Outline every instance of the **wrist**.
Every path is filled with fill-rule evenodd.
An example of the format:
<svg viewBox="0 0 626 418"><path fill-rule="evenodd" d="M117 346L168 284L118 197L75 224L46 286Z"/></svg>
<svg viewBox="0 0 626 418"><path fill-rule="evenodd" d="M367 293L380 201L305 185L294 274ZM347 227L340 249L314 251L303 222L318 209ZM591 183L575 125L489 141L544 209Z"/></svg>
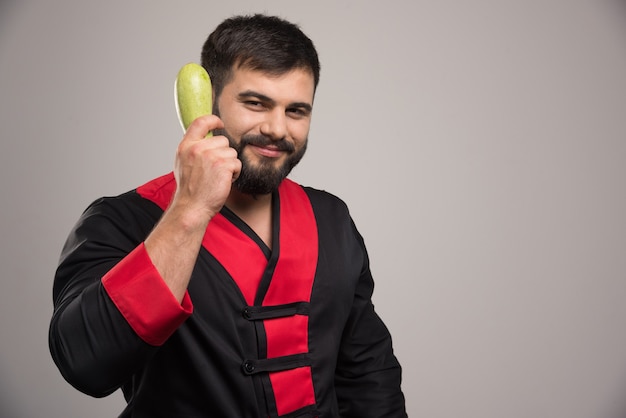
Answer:
<svg viewBox="0 0 626 418"><path fill-rule="evenodd" d="M181 230L189 232L196 230L205 230L209 222L217 213L213 211L209 210L205 207L195 207L192 205L179 202L173 202L164 214L164 218L166 218L178 225Z"/></svg>

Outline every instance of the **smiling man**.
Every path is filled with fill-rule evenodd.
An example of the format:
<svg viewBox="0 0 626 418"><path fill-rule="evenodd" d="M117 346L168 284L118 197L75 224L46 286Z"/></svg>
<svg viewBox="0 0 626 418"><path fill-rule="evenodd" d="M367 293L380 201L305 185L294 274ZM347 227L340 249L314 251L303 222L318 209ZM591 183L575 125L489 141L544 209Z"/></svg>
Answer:
<svg viewBox="0 0 626 418"><path fill-rule="evenodd" d="M315 47L296 25L276 17L258 15L227 18L208 38L202 50L202 64L213 78L215 114L201 117L191 123L177 149L174 171L119 196L99 199L87 208L69 235L56 273L53 294L55 308L50 327L50 351L64 378L77 389L92 396L105 396L121 388L128 403L120 417L406 417L400 366L393 352L390 334L372 306L373 283L365 246L342 200L325 192L297 184L286 177L305 154L320 68Z"/></svg>
<svg viewBox="0 0 626 418"><path fill-rule="evenodd" d="M280 75L267 75L254 70L242 68L233 72L231 81L225 86L216 103L215 112L229 128L214 130L218 134L222 134L229 139L230 146L237 150L239 158L242 162L242 169L235 183L236 190L253 195L267 195L273 192L303 156L306 149L311 118L314 92L314 77L311 71L303 68L295 69ZM241 139L236 140L233 135Z"/></svg>

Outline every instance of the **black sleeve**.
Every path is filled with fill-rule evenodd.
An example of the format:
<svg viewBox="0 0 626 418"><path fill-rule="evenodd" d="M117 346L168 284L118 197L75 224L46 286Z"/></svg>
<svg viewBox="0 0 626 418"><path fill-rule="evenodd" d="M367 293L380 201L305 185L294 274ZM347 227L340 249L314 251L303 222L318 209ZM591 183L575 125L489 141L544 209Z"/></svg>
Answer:
<svg viewBox="0 0 626 418"><path fill-rule="evenodd" d="M106 292L101 281L102 277L141 242L146 233L137 225L136 230L128 229L130 212L126 213L120 202L103 198L91 205L82 215L66 241L55 277L53 292L54 310L49 329L49 346L52 357L64 378L78 390L95 397L106 396L120 387L148 358L155 349L138 337Z"/></svg>
<svg viewBox="0 0 626 418"><path fill-rule="evenodd" d="M363 268L358 282L350 315L343 334L337 367L335 381L340 413L342 417L376 418L393 417L406 417L405 400L401 388L401 367L393 352L391 336L387 328L375 311L372 301L374 284L363 239L354 228L365 255Z"/></svg>

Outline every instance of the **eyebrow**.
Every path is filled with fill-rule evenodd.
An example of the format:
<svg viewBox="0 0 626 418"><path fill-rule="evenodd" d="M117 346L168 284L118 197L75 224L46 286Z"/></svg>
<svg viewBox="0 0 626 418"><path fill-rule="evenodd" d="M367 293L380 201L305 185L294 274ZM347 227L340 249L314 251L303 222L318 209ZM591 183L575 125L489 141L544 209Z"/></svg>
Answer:
<svg viewBox="0 0 626 418"><path fill-rule="evenodd" d="M238 94L238 99L243 99L253 97L272 105L276 104L275 100L261 93L251 90L246 90ZM312 111L312 105L306 102L294 102L287 107L292 108L298 108L303 109L307 111Z"/></svg>

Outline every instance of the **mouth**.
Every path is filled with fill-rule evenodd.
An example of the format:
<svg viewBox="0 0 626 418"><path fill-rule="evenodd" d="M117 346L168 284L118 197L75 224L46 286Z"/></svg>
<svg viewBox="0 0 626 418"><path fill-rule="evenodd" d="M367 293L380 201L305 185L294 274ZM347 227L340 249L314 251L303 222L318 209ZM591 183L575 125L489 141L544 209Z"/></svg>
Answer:
<svg viewBox="0 0 626 418"><path fill-rule="evenodd" d="M246 146L250 147L253 152L261 156L271 158L276 158L280 157L286 153L287 151L280 148L276 146L270 145L265 146L250 144Z"/></svg>

